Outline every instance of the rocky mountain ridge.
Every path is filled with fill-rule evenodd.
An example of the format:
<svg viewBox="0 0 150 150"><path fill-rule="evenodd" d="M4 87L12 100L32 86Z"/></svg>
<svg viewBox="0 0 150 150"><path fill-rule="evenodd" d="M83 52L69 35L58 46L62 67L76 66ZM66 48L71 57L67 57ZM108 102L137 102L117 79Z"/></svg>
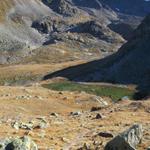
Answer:
<svg viewBox="0 0 150 150"><path fill-rule="evenodd" d="M110 54L118 49L125 41L126 36L120 37L125 34L121 32L125 31L120 27L119 31L114 29L120 24L120 21L124 23L126 21L130 18L137 20L137 23L134 22L134 26L130 21L130 30L128 26L126 29L130 33L134 30L141 20L140 15L135 17L124 13L122 17L117 11L112 8L110 4L106 4L102 1L95 0L91 4L91 0L81 2L77 1L69 0L55 0L50 1L46 0L33 0L29 1L21 0L10 1L8 0L4 0L1 6L0 33L0 48L2 56L1 55L0 61L2 64L9 63L20 63L22 58L27 60L29 56L33 57L33 55L38 57L38 51L32 51L38 48L45 49L44 45L48 45L50 50L52 44L58 47L58 45L66 44L73 49L77 49L82 50L80 54L84 53L84 55L93 55L92 50L96 51L96 56L98 52L100 57L104 57ZM86 28L90 28L90 32L84 31L79 32L74 30L77 29L82 28L83 25ZM99 37L95 34L96 30L99 30L103 36ZM87 24L90 22L97 22L99 26L95 25ZM111 28L108 24L115 25ZM49 50L46 50L46 53L49 53ZM70 56L72 52L71 49L70 52ZM64 51L66 48L64 46ZM87 49L89 50L87 53ZM46 58L46 54L44 57ZM79 59L81 58L79 55ZM72 56L76 59L73 55Z"/></svg>
<svg viewBox="0 0 150 150"><path fill-rule="evenodd" d="M150 15L148 15L138 27L134 32L130 38L130 40L126 43L115 53L103 59L90 62L89 63L69 68L56 72L45 77L45 79L58 76L65 77L71 80L79 81L96 82L101 81L113 83L126 84L135 84L139 86L139 88L144 87L148 90L149 90L149 81L150 81L149 77L150 63L149 58L150 36ZM73 72L73 74L70 73Z"/></svg>

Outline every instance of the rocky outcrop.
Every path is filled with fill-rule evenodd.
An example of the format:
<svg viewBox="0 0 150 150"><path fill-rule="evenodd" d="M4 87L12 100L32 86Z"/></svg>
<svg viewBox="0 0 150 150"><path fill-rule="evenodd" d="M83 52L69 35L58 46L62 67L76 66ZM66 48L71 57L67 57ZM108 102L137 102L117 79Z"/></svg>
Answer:
<svg viewBox="0 0 150 150"><path fill-rule="evenodd" d="M85 33L90 34L95 37L105 41L108 42L112 43L118 40L123 41L121 37L112 31L108 28L100 24L99 22L95 21L91 20L93 21L90 21L76 25L73 29L70 30L70 32Z"/></svg>
<svg viewBox="0 0 150 150"><path fill-rule="evenodd" d="M0 149L3 150L38 150L38 148L36 144L28 137L25 136L21 138L8 138L4 140L0 140Z"/></svg>
<svg viewBox="0 0 150 150"><path fill-rule="evenodd" d="M39 31L39 32L43 34L43 33L46 34L51 34L55 32L62 31L60 30L66 27L64 26L68 26L60 19L60 20L55 18L49 17L51 16L45 16L47 17L43 17L42 19L34 21L32 24L32 27Z"/></svg>
<svg viewBox="0 0 150 150"><path fill-rule="evenodd" d="M124 132L120 134L113 139L109 142L107 144L105 147L105 150L112 150L116 149L121 150L136 150L137 145L141 142L143 134L142 125L136 124L138 125L133 125L131 128Z"/></svg>
<svg viewBox="0 0 150 150"><path fill-rule="evenodd" d="M72 6L70 2L66 0L50 0L52 1L47 0L43 0L43 2L49 6L52 10L62 15L67 16L73 16L79 12L79 10L73 6Z"/></svg>

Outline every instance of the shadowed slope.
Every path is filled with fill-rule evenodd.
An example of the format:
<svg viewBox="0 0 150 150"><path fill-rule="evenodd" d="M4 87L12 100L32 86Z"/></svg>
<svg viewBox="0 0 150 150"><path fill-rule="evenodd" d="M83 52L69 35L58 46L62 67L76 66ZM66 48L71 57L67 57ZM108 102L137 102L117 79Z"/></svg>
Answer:
<svg viewBox="0 0 150 150"><path fill-rule="evenodd" d="M100 60L98 60L91 62L62 70L46 76L45 77L44 79L46 79L59 76L69 78L67 79L78 81L86 81L90 82L97 81L102 81L114 83L131 84L136 84L143 88L143 84L146 88L150 80L149 78L150 68L150 15L148 15L134 33L130 41L123 45L117 53Z"/></svg>

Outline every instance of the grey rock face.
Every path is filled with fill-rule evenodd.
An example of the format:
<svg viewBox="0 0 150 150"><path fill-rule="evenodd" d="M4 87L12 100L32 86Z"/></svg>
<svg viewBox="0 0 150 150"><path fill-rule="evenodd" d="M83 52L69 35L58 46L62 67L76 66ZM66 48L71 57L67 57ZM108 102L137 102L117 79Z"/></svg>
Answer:
<svg viewBox="0 0 150 150"><path fill-rule="evenodd" d="M136 150L137 145L141 142L142 137L143 133L142 129L142 125L136 124L137 125L133 125L131 128L124 132L120 134L113 139L109 142L107 144L105 147L105 150L117 150L115 149L120 150Z"/></svg>
<svg viewBox="0 0 150 150"><path fill-rule="evenodd" d="M33 22L32 27L38 30L39 32L47 34L51 32L55 32L57 30L56 23L56 22L51 20L50 17L46 17L44 18L39 21L37 21Z"/></svg>
<svg viewBox="0 0 150 150"><path fill-rule="evenodd" d="M21 138L9 139L1 140L0 143L0 150L38 150L38 148L36 144L28 137L25 137L27 136Z"/></svg>
<svg viewBox="0 0 150 150"><path fill-rule="evenodd" d="M79 12L79 10L71 5L71 3L66 0L50 0L52 1L47 0L43 0L44 3L48 5L52 10L53 8L53 12L54 11L65 16L72 16Z"/></svg>
<svg viewBox="0 0 150 150"><path fill-rule="evenodd" d="M43 17L42 19L34 21L32 24L32 27L39 31L41 33L48 34L56 32L61 31L61 29L65 27L64 21L63 23L61 20L59 22L58 20L53 18L49 16L45 16L47 17Z"/></svg>
<svg viewBox="0 0 150 150"><path fill-rule="evenodd" d="M96 21L91 20L93 21L86 21L88 22L78 24L77 26L70 30L70 32L85 33L91 34L93 36L100 39L111 43L111 42L115 42L115 36L116 36L109 28L105 27L98 22Z"/></svg>

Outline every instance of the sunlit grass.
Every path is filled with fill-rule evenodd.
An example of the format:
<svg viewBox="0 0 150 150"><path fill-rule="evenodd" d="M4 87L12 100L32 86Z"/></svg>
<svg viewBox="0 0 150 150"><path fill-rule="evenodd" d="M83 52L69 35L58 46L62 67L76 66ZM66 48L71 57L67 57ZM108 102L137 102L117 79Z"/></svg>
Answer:
<svg viewBox="0 0 150 150"><path fill-rule="evenodd" d="M131 90L127 88L119 87L110 86L94 85L90 85L82 84L71 82L62 82L58 83L54 83L48 84L44 84L43 87L53 90L60 91L77 91L81 92L83 91L87 93L92 94L99 96L106 96L112 98L112 100L117 101L121 99L122 97L127 96L131 99L132 99L135 91L133 90Z"/></svg>

